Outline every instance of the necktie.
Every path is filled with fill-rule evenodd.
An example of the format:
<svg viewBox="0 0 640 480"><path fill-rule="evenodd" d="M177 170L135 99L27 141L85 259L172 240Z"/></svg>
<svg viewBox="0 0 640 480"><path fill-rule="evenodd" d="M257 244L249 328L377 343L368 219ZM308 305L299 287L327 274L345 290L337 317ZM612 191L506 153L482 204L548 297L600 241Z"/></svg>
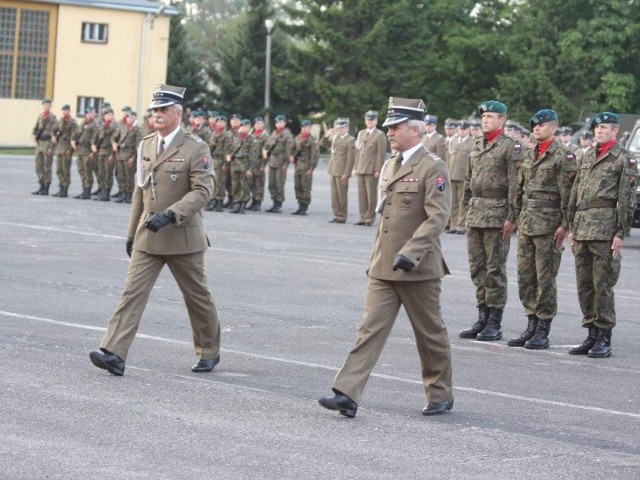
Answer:
<svg viewBox="0 0 640 480"><path fill-rule="evenodd" d="M161 156L165 149L165 142L164 138L161 140L158 152L158 157Z"/></svg>
<svg viewBox="0 0 640 480"><path fill-rule="evenodd" d="M391 165L392 168L391 173L391 177L395 176L395 175L398 171L402 165L402 161L403 157L402 154L398 153L395 157L391 159L392 164Z"/></svg>

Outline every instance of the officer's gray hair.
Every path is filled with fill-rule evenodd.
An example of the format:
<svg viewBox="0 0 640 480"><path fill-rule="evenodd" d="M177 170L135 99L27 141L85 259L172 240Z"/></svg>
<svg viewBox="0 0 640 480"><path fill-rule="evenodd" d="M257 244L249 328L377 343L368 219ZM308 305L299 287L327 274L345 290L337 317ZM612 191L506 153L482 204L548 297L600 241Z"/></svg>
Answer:
<svg viewBox="0 0 640 480"><path fill-rule="evenodd" d="M175 108L177 109L180 114L182 114L183 110L183 109L182 105L178 104L174 104Z"/></svg>
<svg viewBox="0 0 640 480"><path fill-rule="evenodd" d="M419 136L422 137L425 133L426 123L423 121L415 119L411 119L407 121L410 128L418 128Z"/></svg>

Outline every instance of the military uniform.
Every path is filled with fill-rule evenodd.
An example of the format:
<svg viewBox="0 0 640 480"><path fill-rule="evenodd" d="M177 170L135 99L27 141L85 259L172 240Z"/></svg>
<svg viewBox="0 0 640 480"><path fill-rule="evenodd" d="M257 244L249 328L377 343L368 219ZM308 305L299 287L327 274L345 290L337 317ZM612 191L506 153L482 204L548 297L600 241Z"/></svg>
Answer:
<svg viewBox="0 0 640 480"><path fill-rule="evenodd" d="M230 131L226 129L226 117L221 116L225 124L224 128L219 127L212 133L209 145L213 163L215 178L215 191L210 202L207 205L206 210L223 211L222 207L225 197L225 192L226 178L229 174L226 158L232 151L234 139L233 135Z"/></svg>
<svg viewBox="0 0 640 480"><path fill-rule="evenodd" d="M313 172L318 165L319 157L319 145L317 140L310 133L306 134L301 133L295 137L293 146L294 174L294 185L295 193L299 206L292 214L306 215L311 201L311 194L313 178Z"/></svg>
<svg viewBox="0 0 640 480"><path fill-rule="evenodd" d="M48 110L40 114L32 131L32 135L36 143L35 156L35 168L40 188L32 193L42 195L48 195L51 182L53 158L53 145L51 139L54 133L57 122L56 116ZM43 105L46 103L51 104L51 100L44 100Z"/></svg>
<svg viewBox="0 0 640 480"><path fill-rule="evenodd" d="M250 154L255 138L249 134L250 120L242 120L242 127L245 131L240 131L234 141L233 150L230 156L230 168L232 183L232 192L231 194L235 204L231 212L245 214L245 207L249 199L246 184L247 173L250 169Z"/></svg>
<svg viewBox="0 0 640 480"><path fill-rule="evenodd" d="M143 137L141 128L133 124L117 130L112 137L111 141L116 145L116 175L118 184L122 195L117 201L119 203L131 203L134 189L136 166L136 158L137 148Z"/></svg>
<svg viewBox="0 0 640 480"><path fill-rule="evenodd" d="M97 180L97 168L94 154L91 150L92 140L98 129L99 128L94 119L85 117L85 119L80 126L73 138L77 154L77 168L81 178L83 190L81 194L75 197L81 199L91 199L90 191L93 185L93 177L95 172ZM86 111L88 113L93 112L92 107Z"/></svg>
<svg viewBox="0 0 640 480"><path fill-rule="evenodd" d="M111 142L111 138L116 131L117 125L112 121L103 120L102 124L96 131L92 140L92 149L95 147L96 161L98 173L98 183L100 190L95 200L110 201L110 192L113 185L113 165L115 161L114 157L114 153Z"/></svg>
<svg viewBox="0 0 640 480"><path fill-rule="evenodd" d="M574 250L579 303L583 314L582 326L589 329L589 335L582 345L568 352L574 354L588 354L594 357L603 357L611 355L611 332L616 323L613 288L616 284L620 273L621 255L612 256L612 242L617 237L620 241L627 235L632 223L636 186L636 161L614 139L605 148L601 145L587 151L579 166L569 202L569 219ZM592 128L601 123L619 124L619 117L611 112L604 112L595 116L592 121Z"/></svg>
<svg viewBox="0 0 640 480"><path fill-rule="evenodd" d="M520 337L509 340L508 346L523 346L530 349L548 348L549 343L548 337L551 323L557 312L557 292L556 279L561 261L562 249L557 247L556 234L562 239L568 228L567 210L571 188L577 168L574 154L568 151L558 142L551 139L526 150L518 172L515 201L515 210L519 234L517 262L519 296L529 321L526 329ZM548 108L538 112L532 119L532 128L537 124L557 121L557 114Z"/></svg>
<svg viewBox="0 0 640 480"><path fill-rule="evenodd" d="M325 136L322 140L323 146L330 146L330 150L331 154L328 166L328 173L331 177L331 200L334 217L331 221L333 223L345 223L348 215L348 182L354 166L355 160L355 139L346 131L341 135L336 133L332 135L330 139ZM348 127L349 123L348 119L342 118L335 122L338 127ZM346 183L342 180L346 177Z"/></svg>
<svg viewBox="0 0 640 480"><path fill-rule="evenodd" d="M465 233L464 182L470 153L475 141L469 134L464 138L456 137L452 142L458 143L453 150L454 152L451 157L448 167L452 190L452 203L450 227L449 233Z"/></svg>
<svg viewBox="0 0 640 480"><path fill-rule="evenodd" d="M285 199L285 188L287 169L292 152L293 142L293 137L290 131L285 128L274 130L266 142L264 147L266 151L269 170L268 181L268 189L274 205L265 211L275 213L281 213L282 205ZM275 118L276 122L282 122L287 120L279 115Z"/></svg>
<svg viewBox="0 0 640 480"><path fill-rule="evenodd" d="M506 136L499 128L492 133L476 139L469 158L464 187L464 204L466 211L466 222L467 244L471 278L476 288L476 303L479 312L478 321L469 329L460 332L460 338L476 338L483 341L500 339L502 335L500 328L503 310L507 300L507 281L506 264L511 238L503 239L503 229L506 223L515 224L514 198L518 164L522 160L523 150L521 144ZM486 101L480 107L481 113L493 113L506 116L506 105L496 101Z"/></svg>
<svg viewBox="0 0 640 480"><path fill-rule="evenodd" d="M446 156L445 149L446 151L445 138L441 134L435 131L430 134L425 134L423 138L423 145L426 150L433 153L443 160L446 160Z"/></svg>
<svg viewBox="0 0 640 480"><path fill-rule="evenodd" d="M78 128L77 122L69 113L70 110L69 105L65 105L62 110L66 112L62 118L58 120L54 133L55 143L55 149L57 156L57 166L56 171L59 181L59 191L53 196L62 197L68 197L68 189L71 182L71 169L73 149L71 145L71 141Z"/></svg>
<svg viewBox="0 0 640 480"><path fill-rule="evenodd" d="M359 208L360 220L355 224L360 225L372 225L375 220L375 211L377 200L377 193L378 177L385 159L387 151L387 142L385 133L381 130L375 127L371 129L363 129L358 133L355 144L356 150L354 170L358 183L359 203ZM366 112L365 117L372 120L377 119L377 112Z"/></svg>
<svg viewBox="0 0 640 480"><path fill-rule="evenodd" d="M168 265L183 294L191 324L196 353L201 360L209 359L207 371L212 369L219 359L220 349L220 329L216 309L208 287L204 264L204 253L209 244L206 234L201 209L212 195L214 179L210 165L210 153L208 145L195 135L186 133L179 125L174 137L162 152L160 134L150 134L143 139L138 152L138 171L127 235L132 243L131 258L124 291L119 305L111 319L100 345L102 352L91 352L91 360L98 366L118 375L122 375L129 348L134 338L151 290L164 264ZM154 94L154 104L174 101L175 92L165 90L177 87L161 86ZM172 222L156 223L157 218L172 218Z"/></svg>
<svg viewBox="0 0 640 480"><path fill-rule="evenodd" d="M263 130L255 130L252 134L254 139L250 153L250 168L252 175L248 178L246 183L251 199L251 203L247 208L255 211L259 211L264 197L264 191L266 178L265 171L267 163L262 154L262 151L269 137L268 133Z"/></svg>

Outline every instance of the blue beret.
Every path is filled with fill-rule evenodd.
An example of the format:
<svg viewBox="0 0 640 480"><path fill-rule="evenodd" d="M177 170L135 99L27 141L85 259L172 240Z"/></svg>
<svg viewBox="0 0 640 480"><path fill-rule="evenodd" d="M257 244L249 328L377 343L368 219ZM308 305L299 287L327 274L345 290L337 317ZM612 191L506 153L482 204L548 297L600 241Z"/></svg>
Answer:
<svg viewBox="0 0 640 480"><path fill-rule="evenodd" d="M598 124L606 123L620 125L620 117L616 114L612 112L601 112L594 116L592 120L590 125L592 129Z"/></svg>
<svg viewBox="0 0 640 480"><path fill-rule="evenodd" d="M286 116L284 114L280 114L276 116L274 120L277 122L286 121Z"/></svg>
<svg viewBox="0 0 640 480"><path fill-rule="evenodd" d="M507 106L499 101L493 100L489 100L484 102L479 106L479 110L481 114L488 112L492 112L501 114L506 115L507 113Z"/></svg>
<svg viewBox="0 0 640 480"><path fill-rule="evenodd" d="M554 121L557 121L558 119L557 113L551 109L542 109L537 112L530 120L531 129L532 128L537 125Z"/></svg>

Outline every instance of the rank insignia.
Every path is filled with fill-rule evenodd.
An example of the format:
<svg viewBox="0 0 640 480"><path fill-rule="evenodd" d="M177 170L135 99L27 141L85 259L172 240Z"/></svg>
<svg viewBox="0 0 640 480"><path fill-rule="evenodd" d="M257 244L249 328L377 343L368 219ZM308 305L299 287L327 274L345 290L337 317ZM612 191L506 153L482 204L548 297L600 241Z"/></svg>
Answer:
<svg viewBox="0 0 640 480"><path fill-rule="evenodd" d="M437 177L436 186L439 191L444 191L446 187L446 178L442 176L438 176L440 177Z"/></svg>
<svg viewBox="0 0 640 480"><path fill-rule="evenodd" d="M207 156L204 156L202 160L203 167L206 169L208 169L210 164Z"/></svg>

